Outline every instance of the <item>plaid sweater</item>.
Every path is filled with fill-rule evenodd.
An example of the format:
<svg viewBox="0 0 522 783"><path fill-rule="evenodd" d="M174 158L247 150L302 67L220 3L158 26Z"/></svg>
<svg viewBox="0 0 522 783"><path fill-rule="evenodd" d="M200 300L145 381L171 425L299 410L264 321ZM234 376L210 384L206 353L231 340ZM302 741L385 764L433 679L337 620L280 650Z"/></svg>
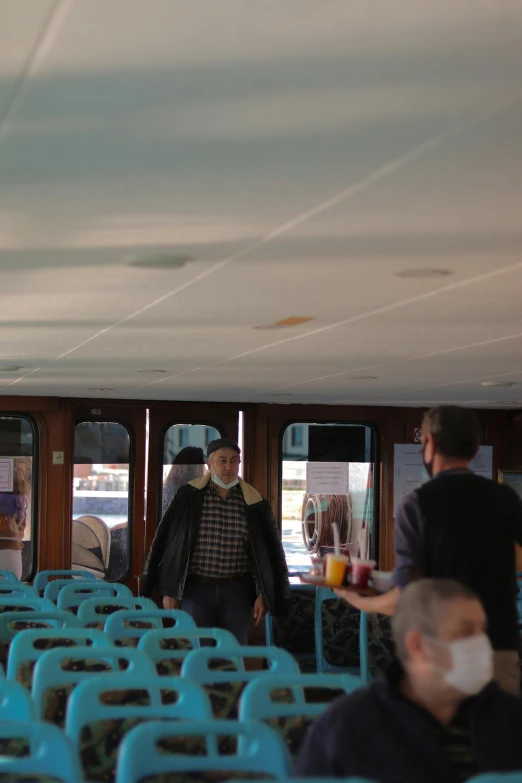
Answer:
<svg viewBox="0 0 522 783"><path fill-rule="evenodd" d="M189 573L209 578L231 578L248 573L252 574L258 595L262 592L254 562L252 549L246 519L246 504L240 486L236 485L230 492L226 500L221 499L212 481L209 481L205 492L199 534L189 564Z"/></svg>

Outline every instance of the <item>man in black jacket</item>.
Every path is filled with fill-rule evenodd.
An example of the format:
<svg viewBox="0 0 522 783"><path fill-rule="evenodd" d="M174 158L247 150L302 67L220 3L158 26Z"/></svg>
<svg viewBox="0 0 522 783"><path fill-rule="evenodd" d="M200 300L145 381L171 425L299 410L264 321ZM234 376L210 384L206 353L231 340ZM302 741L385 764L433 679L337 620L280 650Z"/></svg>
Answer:
<svg viewBox="0 0 522 783"><path fill-rule="evenodd" d="M503 691L491 681L493 670L493 654L486 632L486 615L477 596L468 588L451 580L422 579L411 584L402 593L393 622L395 644L400 664L384 678L373 681L370 685L338 700L315 722L303 746L297 762L296 775L308 777L364 777L380 783L459 783L477 774L522 770L522 700Z"/></svg>
<svg viewBox="0 0 522 783"><path fill-rule="evenodd" d="M405 497L398 510L395 526L395 543L396 565L394 576L395 589L377 597L361 597L352 591L336 592L361 611L393 614L401 590L417 577L454 578L474 590L482 601L488 620L488 633L494 650L495 680L507 691L516 694L520 692L519 641L516 601L515 541L522 545L522 501L512 488L476 475L469 468L469 463L477 453L480 441L479 425L473 411L457 406L439 406L426 412L422 425L422 446L424 463L431 480Z"/></svg>
<svg viewBox="0 0 522 783"><path fill-rule="evenodd" d="M233 440L222 438L208 443L207 454L209 472L201 478L190 482L179 489L169 506L159 526L148 557L144 578L146 593L156 587L163 593L165 609L181 607L190 613L199 627L220 627L232 632L241 644L246 644L253 606L255 624L261 623L267 611L275 615L285 614L288 602L289 588L285 556L270 505L254 488L239 478L240 448Z"/></svg>

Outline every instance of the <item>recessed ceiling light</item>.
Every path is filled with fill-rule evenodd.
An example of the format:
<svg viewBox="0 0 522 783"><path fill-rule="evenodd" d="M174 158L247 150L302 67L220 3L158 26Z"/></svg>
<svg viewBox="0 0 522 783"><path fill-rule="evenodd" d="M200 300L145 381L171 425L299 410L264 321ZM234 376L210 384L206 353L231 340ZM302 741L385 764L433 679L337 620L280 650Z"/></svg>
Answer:
<svg viewBox="0 0 522 783"><path fill-rule="evenodd" d="M397 276L404 278L425 279L440 278L449 276L452 274L452 270L430 268L415 268L403 270L397 273Z"/></svg>
<svg viewBox="0 0 522 783"><path fill-rule="evenodd" d="M15 365L6 365L8 366L0 367L0 372L16 372L20 370L25 369L23 366Z"/></svg>
<svg viewBox="0 0 522 783"><path fill-rule="evenodd" d="M347 379L347 380L354 381L373 380L377 380L379 376L365 375L359 375L361 376L352 377Z"/></svg>
<svg viewBox="0 0 522 783"><path fill-rule="evenodd" d="M485 381L481 383L481 386L486 387L511 387L517 384L515 383L517 382L503 381Z"/></svg>
<svg viewBox="0 0 522 783"><path fill-rule="evenodd" d="M103 391L101 392L110 391L114 391L114 388L105 387L103 388L89 388L90 391Z"/></svg>
<svg viewBox="0 0 522 783"><path fill-rule="evenodd" d="M162 374L166 373L166 370L162 369L147 369L143 370L139 370L136 372L143 374Z"/></svg>
<svg viewBox="0 0 522 783"><path fill-rule="evenodd" d="M145 268L167 270L172 270L182 268L188 263L194 260L192 256L179 254L162 254L143 258L133 259L127 262L131 266Z"/></svg>

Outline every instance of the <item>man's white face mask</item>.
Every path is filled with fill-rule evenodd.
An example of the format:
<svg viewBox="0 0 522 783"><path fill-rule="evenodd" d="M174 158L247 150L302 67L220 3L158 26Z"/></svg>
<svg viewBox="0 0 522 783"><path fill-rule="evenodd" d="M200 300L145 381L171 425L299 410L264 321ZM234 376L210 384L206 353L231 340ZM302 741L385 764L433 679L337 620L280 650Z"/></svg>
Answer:
<svg viewBox="0 0 522 783"><path fill-rule="evenodd" d="M486 634L482 633L470 637L449 642L445 642L428 636L430 642L445 647L449 650L452 661L452 669L447 671L434 666L433 668L442 674L445 682L465 694L470 696L478 694L493 678L493 651L489 640Z"/></svg>
<svg viewBox="0 0 522 783"><path fill-rule="evenodd" d="M211 476L212 480L214 484L221 488L225 490L229 490L235 486L239 483L239 479L240 478L236 477L230 482L228 484L222 481L212 469Z"/></svg>

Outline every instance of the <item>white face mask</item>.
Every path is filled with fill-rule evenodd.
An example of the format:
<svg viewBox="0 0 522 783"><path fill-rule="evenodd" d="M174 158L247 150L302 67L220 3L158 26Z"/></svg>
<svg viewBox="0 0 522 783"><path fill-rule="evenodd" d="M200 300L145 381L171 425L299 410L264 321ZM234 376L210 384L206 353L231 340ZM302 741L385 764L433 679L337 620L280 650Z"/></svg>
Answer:
<svg viewBox="0 0 522 783"><path fill-rule="evenodd" d="M469 696L476 695L493 679L493 651L487 635L483 633L451 642L444 642L430 637L431 642L444 646L450 651L453 667L449 672L436 667L443 676L446 683Z"/></svg>
<svg viewBox="0 0 522 783"><path fill-rule="evenodd" d="M235 477L231 482L227 484L220 479L213 471L212 474L212 481L219 487L228 490L232 488L237 485L239 481L238 477Z"/></svg>

